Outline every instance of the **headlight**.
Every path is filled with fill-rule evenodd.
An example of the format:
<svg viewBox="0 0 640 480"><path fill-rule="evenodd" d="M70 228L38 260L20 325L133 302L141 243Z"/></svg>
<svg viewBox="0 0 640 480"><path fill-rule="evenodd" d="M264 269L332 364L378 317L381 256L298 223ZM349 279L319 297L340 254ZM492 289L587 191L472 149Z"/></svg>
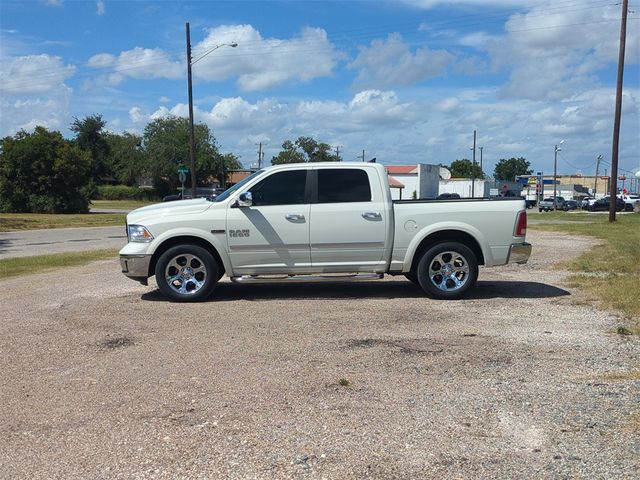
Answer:
<svg viewBox="0 0 640 480"><path fill-rule="evenodd" d="M152 234L143 226L139 225L128 225L128 238L130 242L139 242L146 243L151 242L154 238Z"/></svg>

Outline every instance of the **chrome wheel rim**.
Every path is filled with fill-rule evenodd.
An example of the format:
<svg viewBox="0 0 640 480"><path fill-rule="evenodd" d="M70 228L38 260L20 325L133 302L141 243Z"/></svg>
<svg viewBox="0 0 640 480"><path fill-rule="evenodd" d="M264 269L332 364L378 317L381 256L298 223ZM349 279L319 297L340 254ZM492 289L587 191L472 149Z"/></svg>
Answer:
<svg viewBox="0 0 640 480"><path fill-rule="evenodd" d="M165 279L168 286L175 292L182 295L191 295L195 294L202 289L206 281L207 275L205 264L198 256L191 254L180 254L171 259L168 263L165 269Z"/></svg>
<svg viewBox="0 0 640 480"><path fill-rule="evenodd" d="M459 290L466 284L469 278L469 264L466 258L458 252L452 251L445 251L434 257L430 262L428 275L431 283L440 290L448 292Z"/></svg>

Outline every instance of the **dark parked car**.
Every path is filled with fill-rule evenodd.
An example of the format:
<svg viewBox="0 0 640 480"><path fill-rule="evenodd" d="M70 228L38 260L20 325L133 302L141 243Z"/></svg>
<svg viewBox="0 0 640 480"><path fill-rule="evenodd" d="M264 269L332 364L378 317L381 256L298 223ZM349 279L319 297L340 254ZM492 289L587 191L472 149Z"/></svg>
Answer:
<svg viewBox="0 0 640 480"><path fill-rule="evenodd" d="M567 211L571 210L575 210L579 208L579 205L577 201L573 200L566 200L564 203L564 205L563 210Z"/></svg>
<svg viewBox="0 0 640 480"><path fill-rule="evenodd" d="M437 196L436 199L459 199L461 198L459 194L457 193L442 193Z"/></svg>
<svg viewBox="0 0 640 480"><path fill-rule="evenodd" d="M205 198L212 199L216 197L225 190L221 188L211 187L196 187L196 194L195 198ZM162 201L165 202L178 200L185 199L192 199L193 197L191 188L184 189L184 195L183 197L179 191L177 194L170 195L163 197Z"/></svg>
<svg viewBox="0 0 640 480"><path fill-rule="evenodd" d="M604 197L598 200L597 200L587 207L588 211L609 211L610 201L611 197ZM625 209L625 202L621 199L615 196L616 208L617 213Z"/></svg>

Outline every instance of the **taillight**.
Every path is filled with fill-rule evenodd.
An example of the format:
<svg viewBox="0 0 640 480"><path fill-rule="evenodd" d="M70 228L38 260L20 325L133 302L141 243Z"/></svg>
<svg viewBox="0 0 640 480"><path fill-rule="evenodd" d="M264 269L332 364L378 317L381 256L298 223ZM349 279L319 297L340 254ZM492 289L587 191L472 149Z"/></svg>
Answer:
<svg viewBox="0 0 640 480"><path fill-rule="evenodd" d="M526 209L518 213L514 235L514 236L519 237L523 237L526 235L527 225L527 216Z"/></svg>

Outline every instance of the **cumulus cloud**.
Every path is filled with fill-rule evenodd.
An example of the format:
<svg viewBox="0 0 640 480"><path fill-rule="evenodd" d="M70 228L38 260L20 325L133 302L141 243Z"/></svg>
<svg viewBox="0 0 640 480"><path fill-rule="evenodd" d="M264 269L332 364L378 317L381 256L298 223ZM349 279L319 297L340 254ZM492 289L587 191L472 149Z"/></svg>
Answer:
<svg viewBox="0 0 640 480"><path fill-rule="evenodd" d="M41 54L3 59L3 67L0 71L0 93L11 95L30 95L46 93L58 88L63 85L65 80L73 76L76 67L72 65L65 65L60 57Z"/></svg>
<svg viewBox="0 0 640 480"><path fill-rule="evenodd" d="M594 88L598 85L597 74L617 61L618 41L619 7L583 8L553 7L552 2L525 12L512 15L505 25L505 36L488 39L481 48L485 48L491 56L495 66L508 70L510 74L509 81L504 85L503 94L510 98L527 98L537 100L560 100L568 98L577 91ZM627 63L632 64L640 62L640 38L637 29L629 29L627 41Z"/></svg>
<svg viewBox="0 0 640 480"><path fill-rule="evenodd" d="M178 79L184 77L184 68L182 63L176 60L166 52L159 48L152 49L138 47L122 52L117 56L107 53L101 53L93 56L88 60L87 65L92 68L99 69L109 69L113 71L105 74L111 81L111 85L116 84L126 78L144 79L157 78L161 78ZM117 76L111 76L114 72ZM104 75L101 82L104 83Z"/></svg>
<svg viewBox="0 0 640 480"><path fill-rule="evenodd" d="M218 81L237 76L237 83L240 89L247 91L267 90L290 81L305 82L315 78L329 76L336 64L339 54L329 40L325 31L319 28L305 28L296 36L290 39L265 38L250 25L233 25L217 27L207 30L207 36L203 41L194 46L193 51L194 66L193 71L194 77L200 80ZM237 48L222 46L216 52L212 52L218 45L237 43Z"/></svg>
<svg viewBox="0 0 640 480"><path fill-rule="evenodd" d="M96 14L100 16L104 15L106 12L106 10L105 5L103 0L98 0L96 3Z"/></svg>
<svg viewBox="0 0 640 480"><path fill-rule="evenodd" d="M349 64L349 68L358 70L358 74L354 84L364 87L383 87L391 85L409 85L426 79L444 74L447 68L453 61L455 56L445 50L432 50L426 47L419 48L413 53L410 48L402 39L399 34L390 34L386 40L374 40L369 47L362 47L356 59Z"/></svg>
<svg viewBox="0 0 640 480"><path fill-rule="evenodd" d="M59 85L45 95L37 97L27 97L12 99L4 96L0 97L0 109L2 113L2 119L0 131L0 135L12 135L22 129L30 132L37 126L43 126L49 129L60 129L66 125L70 116L69 107L72 90L64 85Z"/></svg>

